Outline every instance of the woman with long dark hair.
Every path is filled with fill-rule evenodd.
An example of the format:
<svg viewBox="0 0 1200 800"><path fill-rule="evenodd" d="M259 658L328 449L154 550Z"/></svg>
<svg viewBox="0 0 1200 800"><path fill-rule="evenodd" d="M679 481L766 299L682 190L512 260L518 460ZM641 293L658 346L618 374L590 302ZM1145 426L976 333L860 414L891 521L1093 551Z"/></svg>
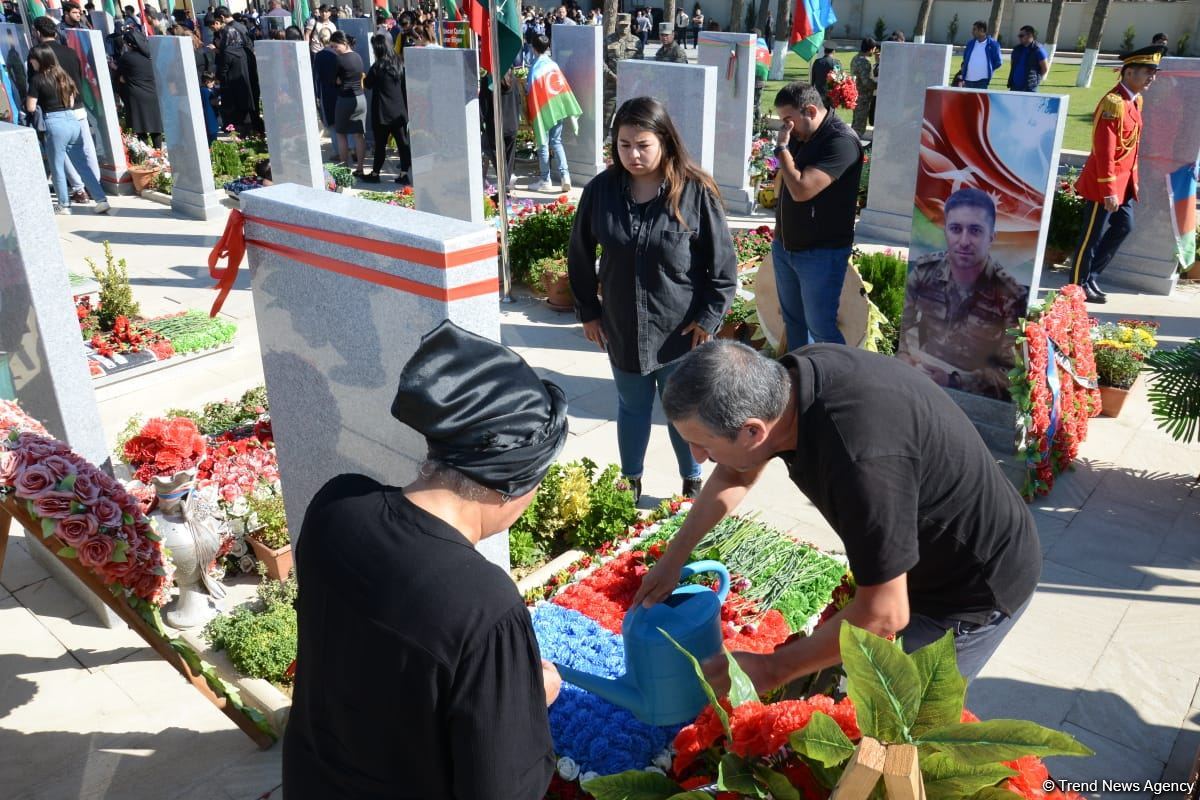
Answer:
<svg viewBox="0 0 1200 800"><path fill-rule="evenodd" d="M355 177L363 178L363 164L365 160L365 123L367 108L363 87L364 67L362 59L352 48L352 42L340 29L331 35L328 46L337 56L336 82L338 93L335 110L335 133L336 145L340 160L347 166L351 163L351 147L354 152L356 167L354 171Z"/></svg>
<svg viewBox="0 0 1200 800"><path fill-rule="evenodd" d="M375 60L364 80L364 88L373 92L370 113L375 145L373 172L364 176L367 182L379 182L381 170L385 162L387 146L390 137L395 140L400 162L400 171L395 180L399 184L410 184L411 154L408 130L407 103L403 61L394 52L386 35L378 33L372 36L371 42Z"/></svg>
<svg viewBox="0 0 1200 800"><path fill-rule="evenodd" d="M65 164L68 157L80 176L88 192L96 202L94 213L106 213L109 209L105 193L98 177L89 165L84 148L82 123L73 110L77 89L71 78L61 66L51 47L43 43L32 47L29 57L30 78L24 108L30 116L40 107L45 122L46 134L46 149L58 202L58 213L70 213L71 197L68 191Z"/></svg>
<svg viewBox="0 0 1200 800"><path fill-rule="evenodd" d="M157 91L147 37L138 28L127 28L123 34L125 48L117 60L117 71L127 104L127 124L137 137L152 144L156 149L161 148L163 126L158 102Z"/></svg>
<svg viewBox="0 0 1200 800"><path fill-rule="evenodd" d="M715 182L690 157L662 103L643 96L624 102L614 117L611 133L617 156L609 168L586 184L578 206L568 254L569 279L586 337L608 352L618 395L617 434L623 473L640 496L644 459L649 440L655 391L661 392L678 359L713 335L733 300L737 287L736 256ZM686 443L671 425L667 426L686 496L694 496L700 489L700 468ZM597 274L596 246L603 246Z"/></svg>

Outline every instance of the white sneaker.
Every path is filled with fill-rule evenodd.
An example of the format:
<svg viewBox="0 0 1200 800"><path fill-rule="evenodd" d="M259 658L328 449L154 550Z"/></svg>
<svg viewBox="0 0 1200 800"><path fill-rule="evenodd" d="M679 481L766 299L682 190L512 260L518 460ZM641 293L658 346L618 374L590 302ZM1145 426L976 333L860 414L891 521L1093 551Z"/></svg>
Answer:
<svg viewBox="0 0 1200 800"><path fill-rule="evenodd" d="M543 193L550 193L554 191L553 186L548 180L540 180L531 187L532 191Z"/></svg>
<svg viewBox="0 0 1200 800"><path fill-rule="evenodd" d="M71 215L71 211L69 206L65 206L56 204L54 206L54 213L57 215Z"/></svg>
<svg viewBox="0 0 1200 800"><path fill-rule="evenodd" d="M569 179L564 179L561 184L561 193L566 193L570 192L572 187L571 183Z"/></svg>
<svg viewBox="0 0 1200 800"><path fill-rule="evenodd" d="M94 214L106 214L110 209L110 204L106 201L98 201L93 208Z"/></svg>

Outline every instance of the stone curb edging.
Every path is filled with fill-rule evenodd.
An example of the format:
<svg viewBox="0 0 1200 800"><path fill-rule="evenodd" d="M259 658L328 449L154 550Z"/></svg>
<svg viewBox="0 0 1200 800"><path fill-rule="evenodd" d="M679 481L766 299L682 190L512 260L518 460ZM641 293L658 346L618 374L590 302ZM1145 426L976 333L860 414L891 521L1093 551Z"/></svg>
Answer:
<svg viewBox="0 0 1200 800"><path fill-rule="evenodd" d="M222 679L237 689L244 703L262 712L281 739L290 713L292 700L268 681L244 676L239 673L223 651L214 651L201 634L202 627L179 631L179 636L198 653L201 659L213 665Z"/></svg>

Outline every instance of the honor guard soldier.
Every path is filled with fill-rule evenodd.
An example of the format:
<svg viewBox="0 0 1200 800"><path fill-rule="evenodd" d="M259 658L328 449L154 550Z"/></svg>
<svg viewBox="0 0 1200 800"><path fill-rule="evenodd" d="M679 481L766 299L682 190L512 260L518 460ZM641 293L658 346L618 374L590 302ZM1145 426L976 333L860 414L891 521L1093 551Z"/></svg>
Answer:
<svg viewBox="0 0 1200 800"><path fill-rule="evenodd" d="M605 44L603 68L604 86L604 124L607 128L614 116L617 85L617 63L622 60L640 58L640 40L630 32L631 18L626 12L617 15L616 31L606 39Z"/></svg>
<svg viewBox="0 0 1200 800"><path fill-rule="evenodd" d="M655 61L685 64L689 63L687 56L680 44L675 40L674 29L671 23L664 22L659 25L660 48L655 55Z"/></svg>

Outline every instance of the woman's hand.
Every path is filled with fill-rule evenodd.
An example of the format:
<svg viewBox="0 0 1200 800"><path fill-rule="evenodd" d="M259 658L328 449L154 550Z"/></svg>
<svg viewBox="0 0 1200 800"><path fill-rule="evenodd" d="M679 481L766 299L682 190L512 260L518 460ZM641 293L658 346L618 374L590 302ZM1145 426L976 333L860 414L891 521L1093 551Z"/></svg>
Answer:
<svg viewBox="0 0 1200 800"><path fill-rule="evenodd" d="M597 345L602 350L606 350L607 346L607 337L600 319L596 319L582 324L586 338Z"/></svg>
<svg viewBox="0 0 1200 800"><path fill-rule="evenodd" d="M706 342L712 338L710 332L706 330L697 323L693 322L682 331L683 335L691 334L692 338L691 348L693 349Z"/></svg>
<svg viewBox="0 0 1200 800"><path fill-rule="evenodd" d="M541 660L543 682L545 690L547 706L552 705L558 696L561 688L561 678L554 664L544 659Z"/></svg>

